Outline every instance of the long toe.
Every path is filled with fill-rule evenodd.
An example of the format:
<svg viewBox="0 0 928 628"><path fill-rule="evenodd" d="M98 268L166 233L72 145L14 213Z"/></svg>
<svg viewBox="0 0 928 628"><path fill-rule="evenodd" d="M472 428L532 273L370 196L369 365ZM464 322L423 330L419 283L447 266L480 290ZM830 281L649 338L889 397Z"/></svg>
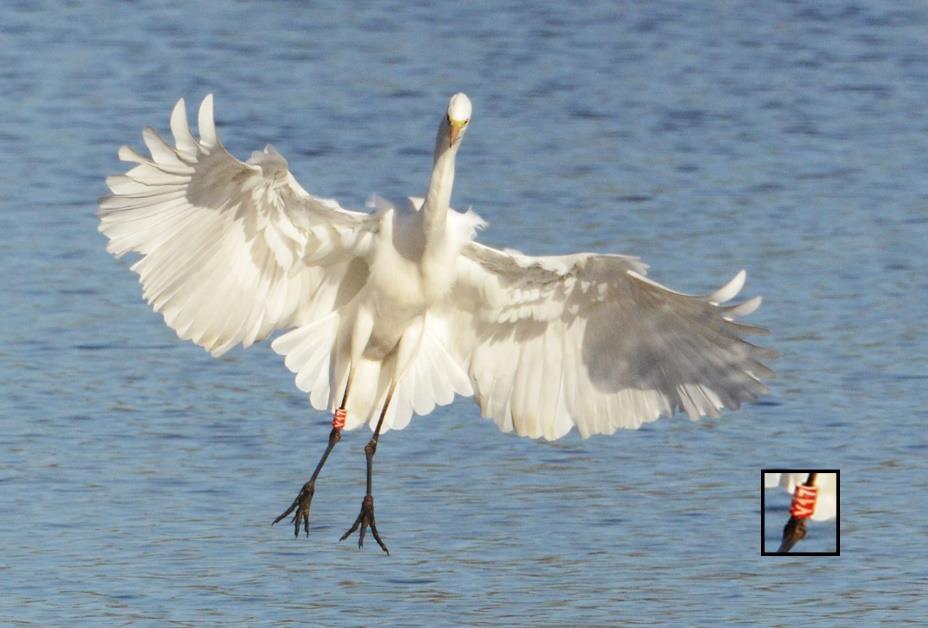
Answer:
<svg viewBox="0 0 928 628"><path fill-rule="evenodd" d="M358 545L359 549L363 548L363 544L365 536L369 523L369 516L364 516L362 520L360 529Z"/></svg>
<svg viewBox="0 0 928 628"><path fill-rule="evenodd" d="M294 527L294 536L297 537L299 536L300 527L303 520L305 519L308 527L308 518L302 506L302 504L297 510L293 517L291 521ZM308 529L307 531L307 537L308 535Z"/></svg>
<svg viewBox="0 0 928 628"><path fill-rule="evenodd" d="M359 549L363 547L364 539L368 528L383 551L389 555L389 551L380 536L376 527L373 504L373 498L367 495L362 502L361 511L350 529L345 532L340 539L340 541L344 540L360 528L358 545Z"/></svg>
<svg viewBox="0 0 928 628"><path fill-rule="evenodd" d="M389 556L389 551L387 547L381 538L379 534L376 526L375 521L372 520L370 526L371 532L375 539L378 544L385 553Z"/></svg>
<svg viewBox="0 0 928 628"><path fill-rule="evenodd" d="M361 524L363 516L363 510L356 519L351 527L340 537L339 541L342 541L349 537L359 526Z"/></svg>
<svg viewBox="0 0 928 628"><path fill-rule="evenodd" d="M294 535L298 537L301 524L307 537L309 533L309 518L311 506L311 502L314 492L314 481L309 481L301 488L300 492L288 509L276 518L272 524L273 525L277 523L286 517L292 512L294 513L291 523L294 525Z"/></svg>
<svg viewBox="0 0 928 628"><path fill-rule="evenodd" d="M286 517L295 510L298 504L298 498L291 503L291 505L272 522L272 525L275 525Z"/></svg>

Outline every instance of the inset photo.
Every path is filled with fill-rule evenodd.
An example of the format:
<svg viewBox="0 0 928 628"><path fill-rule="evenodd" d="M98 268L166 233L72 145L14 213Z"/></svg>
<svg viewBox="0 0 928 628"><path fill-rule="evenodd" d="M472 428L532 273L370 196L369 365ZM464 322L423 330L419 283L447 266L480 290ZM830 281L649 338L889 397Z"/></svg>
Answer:
<svg viewBox="0 0 928 628"><path fill-rule="evenodd" d="M763 469L761 487L761 554L765 556L785 554L815 556L840 556L840 471L833 469L808 470L778 469Z"/></svg>

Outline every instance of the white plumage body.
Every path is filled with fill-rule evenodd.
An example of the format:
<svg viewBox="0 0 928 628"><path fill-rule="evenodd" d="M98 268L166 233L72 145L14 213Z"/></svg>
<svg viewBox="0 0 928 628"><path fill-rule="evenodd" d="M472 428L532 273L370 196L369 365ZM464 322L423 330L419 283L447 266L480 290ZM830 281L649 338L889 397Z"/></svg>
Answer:
<svg viewBox="0 0 928 628"><path fill-rule="evenodd" d="M455 364L442 359L440 348L430 347L421 352L422 342L435 342L431 336L426 337L428 311L450 293L454 283L454 264L461 248L473 238L475 228L483 222L474 214L450 213L444 230L426 246L421 210L388 205L378 213L378 226L366 258L368 278L350 303L338 311L338 325L327 329L329 336L307 335L298 329L279 338L271 347L287 356L305 345L328 346L334 342L333 359L310 364L310 377L314 383L326 378L328 367L333 372L324 403L320 392L314 405L319 409L333 409L340 400L339 392L346 387L349 367L355 365L346 428L351 429L366 421L374 422L391 382L401 377L412 365L419 377L408 378L400 387L385 420L384 429L403 427L409 420L411 410L431 411L435 403L446 404L452 402L454 394L472 394L464 372L457 373L456 382L431 380L421 376L439 366L444 371L455 370ZM286 363L300 375L305 365L296 360ZM298 374L298 387L312 394L313 388L302 385Z"/></svg>
<svg viewBox="0 0 928 628"><path fill-rule="evenodd" d="M316 409L335 409L342 399L350 370L355 369L347 405L347 429L374 423L392 382L397 387L382 429L404 428L413 413L423 415L461 395L473 395L483 412L504 430L535 438L558 439L575 426L583 436L630 428L682 409L694 418L753 399L767 390L760 380L773 375L760 361L775 354L742 338L765 330L734 321L757 308L760 298L726 306L744 285L744 271L712 295L694 296L674 292L644 277L647 267L634 257L586 253L538 258L482 246L472 240L483 222L475 213L449 209L455 157L466 124L451 124L454 115L470 115L469 101L453 100L439 131L431 180L425 198L393 203L375 198L373 214L344 210L334 201L313 196L297 183L284 159L271 146L240 163L223 148L214 128L211 97L206 97L199 110L199 141L190 134L182 99L171 115L172 147L149 128L142 134L151 159L124 146L119 157L138 164L126 174L107 179L113 194L100 201L101 230L110 240L107 249L118 257L132 251L142 256L131 268L140 275L144 296L178 334L219 356L239 343L246 347L277 330L289 330L272 343Z"/></svg>

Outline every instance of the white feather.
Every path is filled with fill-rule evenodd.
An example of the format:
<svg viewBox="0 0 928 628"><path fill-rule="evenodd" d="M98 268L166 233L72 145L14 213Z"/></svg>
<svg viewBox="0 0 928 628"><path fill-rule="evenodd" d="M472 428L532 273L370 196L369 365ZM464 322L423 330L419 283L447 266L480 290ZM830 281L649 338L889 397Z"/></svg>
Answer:
<svg viewBox="0 0 928 628"><path fill-rule="evenodd" d="M312 306L309 295L328 285L324 291L337 291L347 269L347 263L293 267L305 252L320 248L341 249L339 260L364 255L364 232L378 228L368 215L344 211L331 201L311 196L300 187L286 184L286 161L270 147L263 152L259 165L239 162L222 148L213 122L212 99L208 95L199 110L200 143L192 139L181 99L171 113L171 129L178 146L171 148L150 128L142 134L151 155L150 161L127 147L120 149L119 158L140 164L127 175L107 178L113 195L100 200L100 229L110 240L108 250L118 256L134 251L144 256L131 268L140 275L145 297L177 333L219 356L237 344L248 346L276 329L288 327L296 321L306 322ZM321 236L297 225L308 224L322 226Z"/></svg>
<svg viewBox="0 0 928 628"><path fill-rule="evenodd" d="M412 414L425 414L461 395L474 395L484 416L492 418L503 430L534 438L558 439L575 426L583 437L633 427L682 409L694 418L752 399L766 390L760 380L773 375L760 361L774 353L743 341L745 335L765 330L733 321L760 306L760 297L735 305L724 305L739 293L747 277L744 270L711 295L695 296L675 292L645 277L647 266L632 256L581 254L535 258L513 250L501 251L472 242L485 223L477 214L449 209L458 139L453 145L445 117L436 140L436 157L426 197L393 202L372 196L373 215L346 211L334 201L309 194L294 178L285 159L270 144L243 163L225 150L216 131L211 94L198 110L199 141L191 135L182 98L169 116L173 147L152 129L142 131L150 158L123 146L118 158L136 164L125 174L107 178L112 195L100 200L100 229L109 239L108 250L118 257L131 252L142 256L130 268L140 276L144 297L181 338L189 339L218 356L240 343L246 347L277 330L291 329L272 343L315 408L332 409L340 403L352 371L346 428L375 424L391 386L397 387L384 419L384 430L404 428ZM470 101L461 93L448 105L456 123L470 118ZM457 139L463 136L465 125L455 124Z"/></svg>
<svg viewBox="0 0 928 628"><path fill-rule="evenodd" d="M746 343L741 335L766 331L727 320L757 307L753 300L732 308L718 305L738 294L746 278L743 271L710 296L692 296L670 290L642 275L647 268L635 258L587 254L553 257L533 257L497 250L474 243L465 246L458 260L458 289L441 311L448 323L454 353L468 368L483 414L496 420L501 429L536 438L558 438L575 425L583 436L635 427L681 409L694 419L704 415L717 416L721 407L735 407L767 391L759 380L773 375L759 360L775 356L775 352ZM564 394L555 402L548 392L561 386Z"/></svg>

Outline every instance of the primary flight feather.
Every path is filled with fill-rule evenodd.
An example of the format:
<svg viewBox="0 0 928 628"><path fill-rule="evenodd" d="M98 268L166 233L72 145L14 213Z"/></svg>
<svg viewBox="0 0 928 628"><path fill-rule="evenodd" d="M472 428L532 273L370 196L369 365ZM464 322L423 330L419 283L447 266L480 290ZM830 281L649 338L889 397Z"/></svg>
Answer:
<svg viewBox="0 0 928 628"><path fill-rule="evenodd" d="M450 209L455 158L471 119L471 101L461 93L452 97L438 127L432 171L425 197L397 203L375 198L373 214L345 210L337 202L307 193L290 173L286 160L270 145L242 163L225 150L215 130L212 96L205 97L198 112L199 141L190 131L182 98L170 116L173 147L148 127L142 134L150 159L124 146L118 157L138 164L125 174L106 179L113 194L100 200L100 230L110 239L106 249L118 257L131 252L141 255L131 268L139 275L145 298L175 332L219 356L238 344L246 347L278 330L289 330L272 343L315 408L336 411L328 447L313 476L281 518L295 510L294 527L308 529L309 508L318 473L343 430L369 424L375 433L367 447L368 491L353 529L369 527L385 551L376 529L370 483L372 460L381 431L405 428L413 414L423 415L461 395L473 395L481 410L503 430L534 438L558 439L575 427L583 437L628 428L683 410L692 418L739 406L767 391L761 380L774 375L762 362L776 354L743 338L766 330L734 321L759 307L760 297L730 306L745 281L744 270L712 295L694 296L676 292L646 278L646 266L635 257L586 253L538 258L475 243L475 232L485 224L475 213Z"/></svg>

